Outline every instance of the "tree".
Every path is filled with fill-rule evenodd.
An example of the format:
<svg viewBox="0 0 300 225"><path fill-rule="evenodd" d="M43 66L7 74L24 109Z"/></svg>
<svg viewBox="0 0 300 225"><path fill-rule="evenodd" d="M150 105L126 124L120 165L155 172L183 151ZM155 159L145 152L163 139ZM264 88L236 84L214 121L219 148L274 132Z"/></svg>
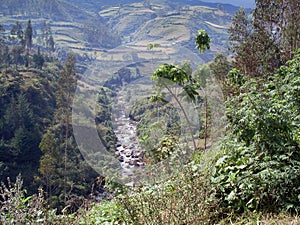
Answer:
<svg viewBox="0 0 300 225"><path fill-rule="evenodd" d="M258 63L257 68L254 68L256 72L259 76L271 74L279 67L285 63L282 56L281 51L280 23L282 22L281 13L282 7L283 5L276 0L267 1L263 0L256 2L256 7L253 14L253 34L249 37L253 37L252 46L258 46L257 51L257 58L259 59Z"/></svg>
<svg viewBox="0 0 300 225"><path fill-rule="evenodd" d="M42 69L43 66L45 61L43 55L40 54L40 49L38 46L38 50L37 54L34 54L33 57L33 61L35 65L37 68Z"/></svg>
<svg viewBox="0 0 300 225"><path fill-rule="evenodd" d="M32 43L33 29L31 24L31 20L29 20L25 31L25 49L27 54L29 54L30 51L32 47Z"/></svg>
<svg viewBox="0 0 300 225"><path fill-rule="evenodd" d="M227 77L228 72L232 69L232 64L227 60L226 56L221 53L218 52L215 56L213 60L214 61L209 64L209 67L213 76L214 76L220 85L222 89L223 93L225 97L229 95L230 91L230 88L227 82L228 75Z"/></svg>
<svg viewBox="0 0 300 225"><path fill-rule="evenodd" d="M10 57L9 48L6 44L4 47L3 45L0 49L1 49L1 57L3 61L5 69L6 72L10 61Z"/></svg>
<svg viewBox="0 0 300 225"><path fill-rule="evenodd" d="M54 52L55 48L55 44L54 39L52 33L51 27L49 23L48 22L47 24L45 20L42 26L41 43L41 45L49 51L52 52Z"/></svg>
<svg viewBox="0 0 300 225"><path fill-rule="evenodd" d="M229 37L229 42L230 46L229 48L234 54L238 54L239 49L241 45L245 44L248 38L252 32L251 21L248 19L245 11L244 8L239 8L239 10L237 11L232 19L232 24L230 28L228 29Z"/></svg>
<svg viewBox="0 0 300 225"><path fill-rule="evenodd" d="M200 53L204 52L205 50L209 50L210 48L210 39L207 33L203 30L198 30L195 40L197 49L198 49Z"/></svg>
<svg viewBox="0 0 300 225"><path fill-rule="evenodd" d="M54 133L50 130L48 130L46 134L43 136L42 141L41 141L39 146L42 152L43 152L43 156L41 157L40 162L39 173L42 175L36 179L44 185L45 185L50 205L52 205L52 196L53 192L57 189L60 184L59 179L59 168L58 164L62 156L57 146L57 140L55 137Z"/></svg>
<svg viewBox="0 0 300 225"><path fill-rule="evenodd" d="M300 16L296 12L300 10L300 6L299 1L295 0L287 0L283 1L271 0L261 0L256 2L256 7L253 14L254 20L253 22L254 28L258 33L262 31L267 32L269 36L273 39L275 44L278 49L275 59L282 63L283 63L292 58L296 51L299 46L300 28Z"/></svg>
<svg viewBox="0 0 300 225"><path fill-rule="evenodd" d="M298 0L291 0L287 1L283 1L284 7L282 8L286 10L283 11L282 18L281 27L282 33L281 35L283 39L283 44L282 51L286 56L286 58L284 58L284 61L291 59L292 59L295 54L296 54L297 50L300 46L300 15L297 13L300 9L300 5ZM289 2L289 4L286 3Z"/></svg>
<svg viewBox="0 0 300 225"><path fill-rule="evenodd" d="M199 87L197 83L190 74L189 74L179 66L175 66L171 64L165 64L156 69L156 71L152 74L151 78L155 83L155 84L159 89L158 95L151 97L152 101L162 101L167 102L163 97L162 89L166 89L171 96L173 97L183 113L188 125L188 128L190 132L192 139L194 150L197 148L193 133L193 132L189 118L179 98L180 95L177 95L175 90L172 90L172 86L177 85L182 89L181 95L184 94L188 96L191 101L196 101L196 96L200 95L196 92Z"/></svg>
<svg viewBox="0 0 300 225"><path fill-rule="evenodd" d="M16 24L13 25L10 33L11 33L10 39L15 43L13 44L20 44L23 48L25 44L24 39L24 34L22 26L19 21L16 21Z"/></svg>
<svg viewBox="0 0 300 225"><path fill-rule="evenodd" d="M1 132L1 139L3 139L4 145L1 146L4 151L5 149L5 157L9 157L3 160L7 166L9 172L9 176L13 177L18 175L18 173L22 173L27 186L32 184L33 177L37 171L38 166L37 163L40 156L40 152L38 148L39 139L40 137L36 123L33 110L28 98L25 93L19 93L17 97L11 96L10 98L10 102L3 106L6 108L4 117L5 123Z"/></svg>
<svg viewBox="0 0 300 225"><path fill-rule="evenodd" d="M51 52L54 52L55 50L55 44L54 39L51 33L49 37L47 40L47 45L46 45L48 50Z"/></svg>
<svg viewBox="0 0 300 225"><path fill-rule="evenodd" d="M265 79L288 60L292 58L299 46L300 28L300 16L296 13L300 8L299 1L295 0L278 1L276 0L260 0L256 2L256 6L251 21L245 13L244 9L240 9L233 18L232 26L229 29L229 37L230 49L234 54L234 66L244 74L251 77L264 77Z"/></svg>
<svg viewBox="0 0 300 225"><path fill-rule="evenodd" d="M258 59L256 55L256 51L251 51L251 48L247 47L251 44L251 40L249 38L253 31L253 28L251 22L248 18L245 12L244 8L240 8L233 17L231 26L228 30L229 36L229 49L234 55L234 60L233 65L239 70L243 73L252 76L254 76L255 73L252 72L255 64L256 64Z"/></svg>
<svg viewBox="0 0 300 225"><path fill-rule="evenodd" d="M5 30L2 24L0 24L0 57L1 61L3 61L5 65L5 70L7 67L7 45L5 45L6 38L5 31Z"/></svg>
<svg viewBox="0 0 300 225"><path fill-rule="evenodd" d="M23 59L22 55L21 55L23 51L23 47L19 46L14 46L11 51L12 60L15 65L15 69L18 70L18 64L22 64L23 63Z"/></svg>
<svg viewBox="0 0 300 225"><path fill-rule="evenodd" d="M209 64L210 69L215 78L217 79L220 84L224 86L226 81L227 74L232 68L232 67L231 63L227 60L226 56L221 53L218 52L215 56L212 63Z"/></svg>
<svg viewBox="0 0 300 225"><path fill-rule="evenodd" d="M196 46L198 49L200 53L210 49L210 41L211 41L208 34L203 30L198 30L198 34L197 32L195 43L196 41ZM205 128L204 145L204 149L205 151L207 146L208 130L208 119L209 115L208 110L208 102L206 93L204 88L201 89L204 94L205 108ZM201 86L205 87L206 83Z"/></svg>
<svg viewBox="0 0 300 225"><path fill-rule="evenodd" d="M156 43L152 44L153 43L149 43L148 45L147 43L147 49L150 50L154 49L155 48L160 47L160 44Z"/></svg>
<svg viewBox="0 0 300 225"><path fill-rule="evenodd" d="M77 79L75 65L76 61L75 54L71 52L69 53L65 62L64 67L62 71L58 80L59 87L56 95L57 109L55 113L55 117L57 121L61 126L64 130L65 134L64 135L64 146L65 144L64 151L64 192L65 204L67 197L66 189L67 183L67 171L68 145L70 133L70 128L72 108L71 109L74 93L75 95L76 85Z"/></svg>

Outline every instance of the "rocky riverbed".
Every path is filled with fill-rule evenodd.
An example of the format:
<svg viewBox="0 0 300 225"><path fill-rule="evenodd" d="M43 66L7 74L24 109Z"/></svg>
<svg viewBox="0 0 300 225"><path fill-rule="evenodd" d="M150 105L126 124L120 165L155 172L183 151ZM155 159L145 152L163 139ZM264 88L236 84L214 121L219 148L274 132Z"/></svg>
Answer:
<svg viewBox="0 0 300 225"><path fill-rule="evenodd" d="M115 151L115 155L118 159L121 165L122 171L122 176L132 176L136 169L141 169L145 167L143 160L143 156L144 152L140 147L138 142L138 138L136 134L136 122L131 120L126 113L129 107L128 103L125 100L125 96L121 94L123 92L119 92L119 94L116 100L116 104L114 116L114 125L115 129L114 131L118 140L116 146Z"/></svg>

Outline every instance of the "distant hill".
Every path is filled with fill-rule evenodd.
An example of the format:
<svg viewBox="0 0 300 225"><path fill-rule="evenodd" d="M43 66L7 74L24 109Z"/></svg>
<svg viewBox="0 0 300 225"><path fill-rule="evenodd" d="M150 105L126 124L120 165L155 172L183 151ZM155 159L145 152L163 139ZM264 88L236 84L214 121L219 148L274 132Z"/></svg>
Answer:
<svg viewBox="0 0 300 225"><path fill-rule="evenodd" d="M16 18L24 19L28 18L33 19L45 18L50 19L53 21L67 21L82 22L87 20L91 20L95 15L93 15L71 4L62 1L56 0L50 0L52 1L44 0L0 0L1 6L0 10L3 16L12 16Z"/></svg>
<svg viewBox="0 0 300 225"><path fill-rule="evenodd" d="M183 4L177 1L151 1L147 4L138 2L121 6L104 7L98 14L106 21L106 23L112 30L116 30L121 36L124 44L128 44L131 46L143 46L146 50L147 43L154 42L164 45L171 45L173 49L179 46L188 48L195 53L197 53L195 46L194 40L197 30L202 29L206 30L212 39L211 50L206 54L207 60L211 60L216 51L227 52L227 41L228 37L227 30L231 22L232 12L235 12L238 8L231 5L222 5L222 8L218 5L207 3L198 5L194 4L189 5Z"/></svg>
<svg viewBox="0 0 300 225"><path fill-rule="evenodd" d="M1 22L6 28L10 29L8 26L18 19L24 26L28 19L32 19L33 27L36 32L40 27L43 21L47 21L51 26L56 44L56 48L73 50L76 53L81 54L85 53L87 48L90 51L101 51L104 49L116 47L121 43L120 37L109 29L101 20L98 14L61 0L25 0L0 0L1 8L0 7ZM38 35L39 31L35 34Z"/></svg>
<svg viewBox="0 0 300 225"><path fill-rule="evenodd" d="M242 7L247 8L254 8L255 4L255 0L204 0L202 1L216 3L227 4L231 4L233 5Z"/></svg>
<svg viewBox="0 0 300 225"><path fill-rule="evenodd" d="M212 59L217 51L227 53L227 29L230 25L232 16L238 7L228 4L212 3L196 0L149 0L145 1L135 0L50 0L0 0L2 7L0 9L1 23L7 26L18 20L25 26L27 20L31 19L35 30L39 29L43 21L50 23L59 56L63 58L66 52L71 50L78 54L80 61L85 63L97 59L101 61L111 63L117 61L125 62L128 58L131 64L135 61L150 61L157 56L157 60L170 58L176 55L181 58L189 51L199 57L194 41L197 30L202 29L206 30L212 40L211 49L205 55L201 55L203 61L208 61ZM160 43L160 48L151 51L147 50L147 43ZM120 49L131 49L125 56ZM39 30L35 34L39 36ZM183 48L187 50L177 50Z"/></svg>
<svg viewBox="0 0 300 225"><path fill-rule="evenodd" d="M110 6L114 6L130 4L139 2L142 3L147 1L143 0L87 0L83 1L79 0L63 0L65 1L81 7L95 12L102 7ZM205 5L208 3L212 3L215 5L231 5L236 7L253 8L254 8L255 4L255 0L177 0L173 1L169 0L169 5L173 2L181 2L182 4L189 5L193 4L196 5ZM155 2L154 1L154 0L150 1L147 2Z"/></svg>

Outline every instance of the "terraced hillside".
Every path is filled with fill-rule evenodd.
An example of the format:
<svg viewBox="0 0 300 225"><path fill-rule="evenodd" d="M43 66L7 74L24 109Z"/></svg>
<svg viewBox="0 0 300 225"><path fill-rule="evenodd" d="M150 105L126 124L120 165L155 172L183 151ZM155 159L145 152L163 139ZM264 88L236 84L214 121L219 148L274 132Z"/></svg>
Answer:
<svg viewBox="0 0 300 225"><path fill-rule="evenodd" d="M103 71L109 71L114 72L126 65L138 64L143 66L139 68L143 75L152 73L155 67L165 62L174 63L180 63L185 59L189 59L195 68L203 62L212 60L216 52L227 52L227 29L230 25L231 21L231 14L219 8L197 5L188 5L176 4L169 1L151 1L151 3L139 2L120 6L104 7L99 13L109 28L119 33L122 39L122 45L97 56L98 63ZM212 41L211 46L211 50L204 55L200 56L195 47L194 40L196 33L199 29L203 29L207 31ZM158 46L151 49L147 48L149 44L157 44Z"/></svg>
<svg viewBox="0 0 300 225"><path fill-rule="evenodd" d="M44 21L50 23L56 46L56 50L59 57L63 58L70 49L78 54L81 63L86 64L96 59L101 63L109 63L109 69L119 61L126 65L138 62L151 62L151 67L162 62L171 61L178 61L182 58L195 59L193 63L200 65L203 61L210 61L217 51L227 52L227 29L230 24L232 15L237 7L219 4L205 3L201 1L166 0L138 1L140 0L112 1L105 0L101 1L91 0L85 1L55 0L51 1L43 0L28 0L24 1L14 0L0 0L2 6L0 10L0 22L9 31L16 20L20 21L24 27L28 19L32 20L33 27L36 32L35 42L41 33L40 29ZM199 58L194 42L194 38L198 29L203 29L207 31L212 40L211 49ZM148 49L146 46L150 43L160 44L159 48ZM144 70L149 71L144 65Z"/></svg>
<svg viewBox="0 0 300 225"><path fill-rule="evenodd" d="M0 19L0 23L9 31L12 25L15 21L19 21L24 27L28 20L31 19L35 33L36 31L35 38L37 39L42 25L45 21L50 24L56 45L56 49L62 52L66 52L71 50L81 55L96 51L103 51L103 49L113 48L120 44L120 37L109 29L101 20L98 14L94 13L60 0L28 0L24 1L12 0L1 0Z"/></svg>

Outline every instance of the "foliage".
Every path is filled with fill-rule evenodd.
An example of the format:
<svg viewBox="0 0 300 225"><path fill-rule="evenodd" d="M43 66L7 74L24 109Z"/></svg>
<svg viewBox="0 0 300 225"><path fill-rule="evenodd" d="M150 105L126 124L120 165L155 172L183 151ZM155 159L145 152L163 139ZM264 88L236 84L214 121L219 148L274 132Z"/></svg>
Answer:
<svg viewBox="0 0 300 225"><path fill-rule="evenodd" d="M299 65L300 59L299 53L293 60L289 61L287 66L283 66L270 78L270 82L263 85L263 87L255 80L251 79L247 81L240 87L241 92L230 99L227 103L227 113L231 129L231 133L223 143L222 148L224 155L217 160L212 177L212 182L217 189L218 195L223 200L223 206L239 211L252 210L266 210L274 211L285 210L299 212L300 181L299 177L300 171L299 119L300 111L299 99L300 93L299 79L300 69Z"/></svg>
<svg viewBox="0 0 300 225"><path fill-rule="evenodd" d="M179 142L178 137L177 137L173 135L165 135L159 139L159 141L150 152L150 158L153 159L152 163L157 163L162 161L165 159L166 159L172 155L177 154L177 152L179 148Z"/></svg>
<svg viewBox="0 0 300 225"><path fill-rule="evenodd" d="M178 121L180 120L178 109L167 103L162 98L163 102L159 102L159 99L155 99L155 103L151 99L159 96L153 96L149 98L142 99L133 104L130 110L129 117L134 120L138 122L137 127L137 134L139 138L139 143L141 147L145 150L145 158L146 158L154 162L160 161L168 156L172 152L175 150L176 143L178 142L178 138L180 134L180 125ZM162 155L159 153L163 153Z"/></svg>
<svg viewBox="0 0 300 225"><path fill-rule="evenodd" d="M56 209L49 209L47 202L44 197L44 193L43 190L39 189L38 194L32 195L33 196L27 195L27 190L22 188L23 181L20 175L16 179L15 183L12 183L8 177L8 184L1 183L0 188L0 223L4 225L13 224L42 224L57 225L64 224L68 225L79 224L92 224L90 223L79 223L79 221L83 221L83 219L86 219L85 215L86 211L90 209L89 205L84 205L88 207L83 207L81 211L76 214L64 214L58 215Z"/></svg>
<svg viewBox="0 0 300 225"><path fill-rule="evenodd" d="M52 82L55 77L56 70L54 69L49 71L42 76L36 69L29 72L13 72L8 70L6 73L0 73L1 78L0 81L1 91L0 98L1 105L0 114L0 138L0 160L3 167L3 172L0 177L1 181L5 181L7 176L11 177L15 177L20 173L22 173L25 185L29 192L33 192L37 188L33 184L33 177L37 174L38 164L41 153L38 146L41 139L41 133L50 121L54 110L54 96L55 84ZM28 76L28 80L23 78Z"/></svg>
<svg viewBox="0 0 300 225"><path fill-rule="evenodd" d="M282 65L288 60L292 58L299 46L300 20L299 16L295 16L294 12L298 10L300 6L298 0L281 1L271 0L262 0L260 1L256 1L256 7L251 17L246 14L244 9L239 9L233 18L232 24L229 30L229 37L230 49L234 54L234 66L244 74L251 77L266 77L270 74L274 73L277 68Z"/></svg>
<svg viewBox="0 0 300 225"><path fill-rule="evenodd" d="M8 184L7 186L1 183L0 190L0 223L4 225L9 224L26 224L41 223L45 220L46 216L46 211L44 207L44 203L43 194L41 190L38 195L30 196L26 196L26 190L23 190L22 187L23 182L20 175L18 176L15 183L12 183L8 178Z"/></svg>
<svg viewBox="0 0 300 225"><path fill-rule="evenodd" d="M152 78L156 83L156 85L164 87L165 85L164 83L160 83L164 78L166 81L170 81L175 83L175 84L183 86L188 83L194 81L192 78L191 74L189 74L183 69L179 66L175 66L171 64L165 64L161 66L153 73Z"/></svg>
<svg viewBox="0 0 300 225"><path fill-rule="evenodd" d="M214 61L209 64L209 68L211 69L211 72L217 80L222 86L223 93L224 91L226 95L226 81L228 72L232 69L232 67L231 63L227 60L226 56L221 53L217 53L213 60Z"/></svg>
<svg viewBox="0 0 300 225"><path fill-rule="evenodd" d="M113 98L115 94L115 91L104 87L99 90L97 104L96 102L95 117L95 121L97 125L97 130L103 144L106 148L106 149L110 151L114 151L116 142L117 142L115 133L114 133L111 114L112 110L111 103L112 105Z"/></svg>
<svg viewBox="0 0 300 225"><path fill-rule="evenodd" d="M78 224L82 224L109 225L120 225L127 224L126 222L122 222L123 213L123 209L121 205L117 202L113 200L111 201L105 201L101 203L95 204L86 212L87 211L81 211L79 215Z"/></svg>
<svg viewBox="0 0 300 225"><path fill-rule="evenodd" d="M75 91L77 78L75 66L75 55L70 53L67 58L58 80L56 96L56 108L54 117L54 121L44 134L40 145L43 155L40 159L40 164L39 169L40 175L36 177L36 181L45 188L49 205L56 208L61 212L66 207L68 207L64 210L70 213L78 210L84 197L86 197L91 193L93 183L97 176L97 173L88 166L87 162L85 162L79 150L74 137L71 125L72 102Z"/></svg>
<svg viewBox="0 0 300 225"><path fill-rule="evenodd" d="M158 88L156 96L152 97L152 100L162 101L169 102L163 98L166 94L165 89L166 89L168 94L173 98L183 114L186 120L189 131L192 139L194 150L197 148L196 143L194 138L190 120L185 109L183 105L183 101L182 100L184 96L187 101L191 101L196 104L198 99L197 98L199 95L198 90L200 87L196 79L193 78L192 75L185 70L186 67L176 66L169 64L164 64L156 69L156 71L152 74L151 79L155 82L155 86ZM179 88L180 94L176 93L178 92L177 88Z"/></svg>
<svg viewBox="0 0 300 225"><path fill-rule="evenodd" d="M196 40L195 41L198 49L200 53L201 53L206 50L209 50L210 48L210 41L211 41L207 33L203 30L198 30L196 37Z"/></svg>
<svg viewBox="0 0 300 225"><path fill-rule="evenodd" d="M264 225L271 225L275 224L282 225L299 224L300 220L299 216L295 216L285 213L276 214L268 213L264 213L266 214L258 213L248 212L241 215L239 215L233 214L226 218L218 222L218 224L223 225L231 224L232 225L246 225L244 224L251 225L255 225L259 224Z"/></svg>
<svg viewBox="0 0 300 225"><path fill-rule="evenodd" d="M265 39L259 40L265 43L266 47L272 49L274 55L263 55L269 67L277 66L273 64L278 62L284 63L288 60L292 59L299 46L300 21L300 17L295 15L296 11L300 10L300 6L299 1L295 0L284 1L268 0L263 0L259 1L256 1L256 7L253 13L254 18L253 23L254 30L263 38L264 38L263 34L266 33L269 38ZM266 48L263 50L267 50Z"/></svg>
<svg viewBox="0 0 300 225"><path fill-rule="evenodd" d="M206 176L202 174L199 168L199 165L191 164L166 181L152 186L145 186L134 188L129 196L128 194L119 197L118 200L124 209L123 214L123 219L126 224L174 224L214 224L216 218L219 213L217 200L214 197L214 191L209 186L209 181Z"/></svg>
<svg viewBox="0 0 300 225"><path fill-rule="evenodd" d="M27 26L24 33L25 48L27 51L28 54L30 50L31 50L32 46L32 45L33 29L31 24L31 20L29 20L27 24Z"/></svg>
<svg viewBox="0 0 300 225"><path fill-rule="evenodd" d="M152 44L153 43L149 43L148 45L147 43L147 48L148 50L152 50L152 49L160 47L160 44L156 43Z"/></svg>

